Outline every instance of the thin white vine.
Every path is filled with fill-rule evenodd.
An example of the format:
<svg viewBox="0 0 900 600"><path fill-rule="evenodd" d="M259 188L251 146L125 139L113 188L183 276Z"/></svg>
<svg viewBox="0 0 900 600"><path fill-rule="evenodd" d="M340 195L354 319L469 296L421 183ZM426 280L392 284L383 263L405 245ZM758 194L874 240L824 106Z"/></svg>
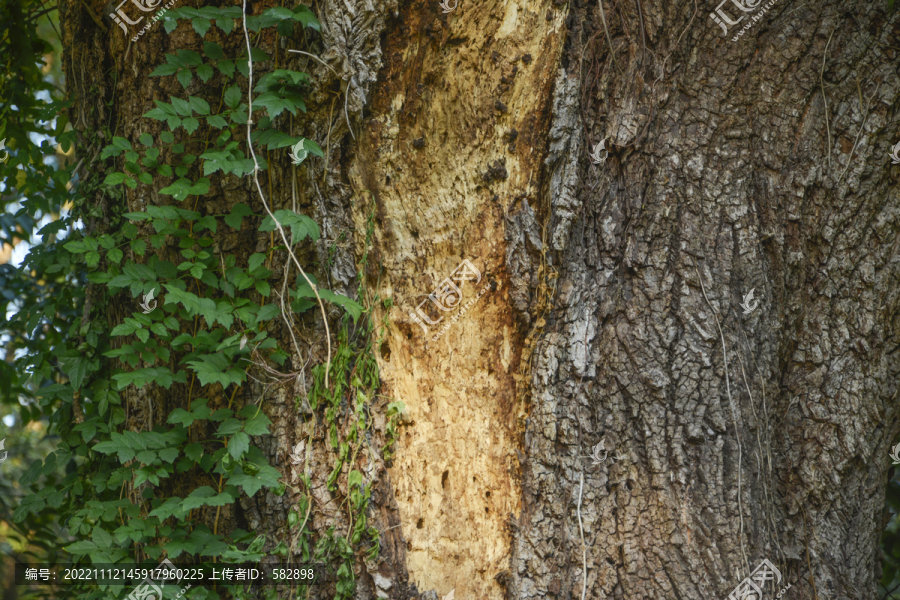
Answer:
<svg viewBox="0 0 900 600"><path fill-rule="evenodd" d="M293 251L281 224L275 217L268 205L258 179L259 165L251 142L253 73L250 41L246 21L246 0L242 1L242 21L245 39L248 51L248 67L249 71L247 136L248 145L254 164L253 176L255 184L263 205L267 213L273 221L294 263L315 294L321 310L326 331L327 353L325 376L325 388L329 387L329 376L331 353L330 333L324 305L318 293L316 285L311 281L303 269Z"/></svg>

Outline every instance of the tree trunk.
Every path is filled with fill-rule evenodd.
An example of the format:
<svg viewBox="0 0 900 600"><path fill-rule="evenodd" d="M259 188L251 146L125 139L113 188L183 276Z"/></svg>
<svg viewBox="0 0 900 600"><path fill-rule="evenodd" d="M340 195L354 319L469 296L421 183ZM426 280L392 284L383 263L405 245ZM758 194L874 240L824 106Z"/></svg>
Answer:
<svg viewBox="0 0 900 600"><path fill-rule="evenodd" d="M356 468L377 484L369 519L383 532L378 560L357 563L357 598L411 598L428 591L466 598L723 599L766 557L781 571L779 589L791 584L791 600L873 598L881 571L879 541L889 446L898 433L897 377L900 201L887 149L900 138L896 38L900 17L882 2L757 5L754 9L723 8L733 24L725 35L703 6L691 3L463 3L445 15L437 3L325 2L313 7L322 24L319 56L335 70L277 48L279 62L304 65L315 79L306 114L282 125L320 143L327 155L296 170L296 197L285 153L267 155L273 207L297 207L321 224L323 241L304 248L325 288L352 296L360 282L367 294L393 299L393 309L372 315L387 324L385 341L376 350L383 388L372 410L383 433L386 398L404 401L408 411L393 462L361 458ZM147 126L141 115L181 87L169 78L148 77L166 51L198 48L200 39L184 24L168 36L157 26L133 45L103 16L112 33L99 31L81 3L64 2L67 86L77 101L71 120L83 133L117 122L116 134L135 139ZM261 397L275 435L254 441L290 479L287 451L312 432L312 482L323 484L334 460L322 428L308 429L292 402L309 388L309 367L326 361L322 315L311 310L295 335L310 355L298 356L285 326L273 333L307 383L243 388L248 401ZM239 527L280 536L297 495L262 491L219 520L220 532ZM464 259L480 272L479 282L461 286L462 304L477 299L456 321L426 300ZM186 388L130 394L130 427L182 404ZM221 214L240 201L262 213L252 179L227 177L208 210ZM340 507L345 489L332 494L319 489L312 530L349 527ZM246 232L217 239L240 262L269 243L267 235ZM154 191L138 188L121 199L132 212L162 202ZM276 251L271 288L282 289L287 254ZM589 155L602 139L609 158L595 165ZM222 92L213 79L206 88L195 79L191 94ZM244 43L239 24L228 44ZM367 223L374 212L374 236L367 241ZM275 37L259 45L275 55ZM363 282L354 274L366 255ZM329 314L333 338L338 312Z"/></svg>

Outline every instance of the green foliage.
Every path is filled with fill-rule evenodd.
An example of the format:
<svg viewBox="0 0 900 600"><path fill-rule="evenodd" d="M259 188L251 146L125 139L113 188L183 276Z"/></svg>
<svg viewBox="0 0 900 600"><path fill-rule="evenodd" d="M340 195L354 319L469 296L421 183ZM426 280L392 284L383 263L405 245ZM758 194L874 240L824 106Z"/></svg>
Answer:
<svg viewBox="0 0 900 600"><path fill-rule="evenodd" d="M304 112L308 74L284 68L264 69L272 58L256 47L249 52L254 65L253 115L249 114L247 51L229 57L221 44L204 38L217 27L216 40L240 30L240 7L177 8L163 14L166 32L186 19L202 42L202 51L180 49L167 55L151 76L177 80L183 93L169 96L145 114L144 131L116 135L106 129L98 158L108 167L80 172L42 161L52 148L50 141L35 145L27 134L37 133L69 150L75 134L59 114L66 104L52 99L57 92L39 76L40 43L33 57L7 53L22 69L1 106L17 105L22 115L13 116L1 107L0 136L10 127L11 160L0 168L9 183L6 192L21 208L0 213L0 241L24 239L35 243L20 269L0 264L3 308L13 316L3 329L8 356L17 355L15 368L0 361L0 390L5 401L24 399L19 421L27 423L51 412L48 430L60 440L57 450L40 455L19 477L19 486L40 490L19 498L10 520L25 534L40 527L48 549L60 542L75 561L109 562L172 559L235 562L261 560L267 539L238 530L224 536L218 529L221 508L266 489L281 497L287 486L252 440L270 433L271 422L258 405L246 404L239 392L257 362L275 371L288 357L269 332L282 320L282 303L272 298L270 260L279 245L244 257L222 253L215 236L221 232L272 232L279 224L291 233L290 246L321 239L319 227L310 217L290 210L276 210L273 217L242 203L216 215L198 198L218 191L218 181L252 174L255 167L246 147L246 123L254 119L252 135L260 170L267 171L266 152L301 144L307 154L325 156L315 141L282 133L275 120ZM301 313L323 300L339 306L353 319L343 319L328 389L323 384L324 365L313 367L315 386L309 402L321 410L336 458L328 486L344 494L353 526L346 539L332 529L320 535L310 529L308 491L287 518L291 533L270 552L286 557L291 550L336 566L338 599L353 596L353 563L359 546L372 558L379 552L378 531L368 525L367 512L373 483L353 467L372 425L370 413L379 383L365 308L356 301L322 288L311 275L315 290L304 280L290 291L290 307ZM126 423L125 399L154 384L186 402L152 418L139 432ZM274 7L247 18L248 31L259 32L273 26L281 36L292 36L305 27L319 30L319 22L306 6ZM121 212L123 187L156 192L169 204L149 205L142 212ZM70 591L83 599L121 597L124 590L87 586ZM185 597L196 599L220 597L213 589L195 587ZM146 315L137 306L150 293L158 304ZM101 212L96 197L112 198L112 211ZM49 529L46 515L58 517L63 528ZM33 92L44 88L52 100L37 100ZM209 84L188 95L196 79ZM352 423L347 431L338 429L347 417ZM106 316L119 314L112 326ZM45 555L58 561L56 550Z"/></svg>

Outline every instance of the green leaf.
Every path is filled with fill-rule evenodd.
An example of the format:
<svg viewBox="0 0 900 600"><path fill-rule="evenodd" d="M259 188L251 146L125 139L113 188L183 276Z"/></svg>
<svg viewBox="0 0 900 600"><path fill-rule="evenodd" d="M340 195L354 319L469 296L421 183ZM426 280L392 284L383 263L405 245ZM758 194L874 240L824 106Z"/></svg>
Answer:
<svg viewBox="0 0 900 600"><path fill-rule="evenodd" d="M91 420L80 425L82 436L83 441L86 443L93 439L97 431L96 420ZM102 417L105 411L99 411ZM105 402L105 399L100 402Z"/></svg>
<svg viewBox="0 0 900 600"><path fill-rule="evenodd" d="M216 311L216 306L213 300L206 298L201 298L189 292L184 291L170 284L163 284L167 291L165 305L178 303L182 304L191 316L202 315L210 325L215 321Z"/></svg>
<svg viewBox="0 0 900 600"><path fill-rule="evenodd" d="M276 304L267 304L260 309L256 316L257 322L261 322L269 320L278 315L281 311L280 307Z"/></svg>
<svg viewBox="0 0 900 600"><path fill-rule="evenodd" d="M163 460L169 463L173 463L178 457L180 453L179 449L174 447L162 449L159 453L159 457Z"/></svg>
<svg viewBox="0 0 900 600"><path fill-rule="evenodd" d="M229 418L221 423L217 431L216 435L223 436L231 435L241 430L242 425L240 420L233 418Z"/></svg>
<svg viewBox="0 0 900 600"><path fill-rule="evenodd" d="M181 69L176 73L176 78L185 90L190 83L192 78L192 72L188 69Z"/></svg>
<svg viewBox="0 0 900 600"><path fill-rule="evenodd" d="M194 231L201 231L205 229L212 231L214 234L217 230L217 223L214 216L209 215L199 218L194 226Z"/></svg>
<svg viewBox="0 0 900 600"><path fill-rule="evenodd" d="M264 486L274 488L278 487L278 471L269 466L263 466L256 475L251 475L243 473L234 474L228 480L228 485L241 486L246 494L250 497L254 496L256 492Z"/></svg>
<svg viewBox="0 0 900 600"><path fill-rule="evenodd" d="M112 144L116 147L123 150L132 150L132 144L126 138L115 136L112 141Z"/></svg>
<svg viewBox="0 0 900 600"><path fill-rule="evenodd" d="M86 378L91 362L87 357L79 356L74 357L68 356L61 356L58 360L63 371L69 379L74 390L80 389Z"/></svg>
<svg viewBox="0 0 900 600"><path fill-rule="evenodd" d="M212 42L204 42L204 54L209 58L217 60L224 58L224 54L222 49L220 45L216 43Z"/></svg>
<svg viewBox="0 0 900 600"><path fill-rule="evenodd" d="M195 18L190 21L196 33L202 38L204 37L208 30L211 26L211 22L204 18Z"/></svg>
<svg viewBox="0 0 900 600"><path fill-rule="evenodd" d="M176 408L169 416L167 422L171 424L180 424L186 427L190 427L195 420L193 414L181 408Z"/></svg>
<svg viewBox="0 0 900 600"><path fill-rule="evenodd" d="M123 251L117 248L113 248L115 249L110 250L107 256L108 260L115 263L120 263L123 257Z"/></svg>
<svg viewBox="0 0 900 600"><path fill-rule="evenodd" d="M233 109L237 107L240 102L241 97L241 93L239 88L237 84L235 84L226 89L224 96L224 102L228 107Z"/></svg>
<svg viewBox="0 0 900 600"><path fill-rule="evenodd" d="M152 464L157 458L156 452L145 450L146 451L139 452L136 456L136 458L140 463L148 465Z"/></svg>
<svg viewBox="0 0 900 600"><path fill-rule="evenodd" d="M319 295L323 300L327 300L336 304L342 307L350 313L355 323L362 313L362 306L346 296L336 294L327 289L317 288ZM307 283L303 283L296 291L290 293L296 298L315 298L315 294Z"/></svg>
<svg viewBox="0 0 900 600"><path fill-rule="evenodd" d="M301 106L305 109L305 105L301 102L297 102L295 95L286 94L280 95L275 92L267 92L257 97L254 101L254 106L261 106L266 108L269 116L274 118L281 114L284 110L288 110L293 116L297 114L296 109Z"/></svg>
<svg viewBox="0 0 900 600"><path fill-rule="evenodd" d="M187 117L192 116L192 110L191 103L176 97L171 97L172 103L175 110L177 114Z"/></svg>
<svg viewBox="0 0 900 600"><path fill-rule="evenodd" d="M160 134L160 138L162 142L166 144L170 144L174 143L174 136L172 132L164 130Z"/></svg>
<svg viewBox="0 0 900 600"><path fill-rule="evenodd" d="M230 34L234 27L234 20L231 18L216 18L216 24L226 35Z"/></svg>
<svg viewBox="0 0 900 600"><path fill-rule="evenodd" d="M234 229L240 229L241 227L242 217L254 214L252 211L247 205L242 203L237 203L232 209L230 214L224 217L225 222Z"/></svg>
<svg viewBox="0 0 900 600"><path fill-rule="evenodd" d="M268 9L264 13L264 15L273 17L279 19L292 19L294 15L292 11L286 8L282 7L276 7Z"/></svg>
<svg viewBox="0 0 900 600"><path fill-rule="evenodd" d="M304 138L303 141L304 148L310 153L321 158L324 157L324 152L321 148L315 141L308 139Z"/></svg>
<svg viewBox="0 0 900 600"><path fill-rule="evenodd" d="M228 443L227 449L229 453L235 460L239 460L249 448L249 436L243 432L238 432L232 436Z"/></svg>
<svg viewBox="0 0 900 600"><path fill-rule="evenodd" d="M213 68L209 65L205 64L198 67L196 71L198 76L204 83L211 79L214 74Z"/></svg>
<svg viewBox="0 0 900 600"><path fill-rule="evenodd" d="M244 427L245 432L250 435L264 435L269 433L267 426L271 424L270 419L265 414L260 411L255 417L245 422Z"/></svg>
<svg viewBox="0 0 900 600"><path fill-rule="evenodd" d="M124 182L126 178L125 173L116 172L108 175L105 179L103 183L105 185L118 185Z"/></svg>
<svg viewBox="0 0 900 600"><path fill-rule="evenodd" d="M191 134L199 128L199 122L197 119L190 117L191 118L186 118L182 120L182 125L187 132Z"/></svg>
<svg viewBox="0 0 900 600"><path fill-rule="evenodd" d="M201 444L197 443L192 443L185 447L185 456L194 462L198 462L203 454L203 449Z"/></svg>
<svg viewBox="0 0 900 600"><path fill-rule="evenodd" d="M266 259L266 255L261 253L255 253L250 256L248 263L248 271L251 272L255 271L258 267L264 263Z"/></svg>
<svg viewBox="0 0 900 600"><path fill-rule="evenodd" d="M162 521L172 516L174 516L180 520L188 513L188 510L182 507L182 499L177 497L172 497L167 499L158 507L150 512L149 516L158 518Z"/></svg>
<svg viewBox="0 0 900 600"><path fill-rule="evenodd" d="M223 75L230 79L233 77L235 70L235 64L233 60L221 60L217 62L217 67Z"/></svg>
<svg viewBox="0 0 900 600"><path fill-rule="evenodd" d="M177 21L169 14L173 11L170 11L164 14L163 19L164 28L168 34L174 31L177 26Z"/></svg>
<svg viewBox="0 0 900 600"><path fill-rule="evenodd" d="M207 121L209 125L220 129L225 128L228 126L227 122L224 118L219 115L214 115L207 118Z"/></svg>
<svg viewBox="0 0 900 600"><path fill-rule="evenodd" d="M167 64L158 65L150 75L151 76L168 76L172 75L176 73L178 69L177 65L167 63Z"/></svg>
<svg viewBox="0 0 900 600"><path fill-rule="evenodd" d="M178 58L182 61L185 66L192 66L196 67L202 64L202 57L197 52L189 50L178 50L177 52Z"/></svg>
<svg viewBox="0 0 900 600"><path fill-rule="evenodd" d="M285 20L283 21L279 21L276 27L277 32L283 37L293 37L293 26L294 24L292 20Z"/></svg>
<svg viewBox="0 0 900 600"><path fill-rule="evenodd" d="M294 14L293 18L301 23L305 27L310 27L317 31L321 31L321 26L319 21L308 7L302 4L293 9Z"/></svg>
<svg viewBox="0 0 900 600"><path fill-rule="evenodd" d="M253 62L263 62L269 60L270 58L268 54L259 48L251 47L250 52L251 57Z"/></svg>
<svg viewBox="0 0 900 600"><path fill-rule="evenodd" d="M153 145L153 137L148 133L144 133L139 136L139 140L143 145L148 147Z"/></svg>
<svg viewBox="0 0 900 600"><path fill-rule="evenodd" d="M314 240L318 240L320 233L317 224L307 216L298 214L288 210L279 210L274 213L275 219L284 226L290 226L292 232L293 244L296 244L307 236ZM271 217L267 216L263 221L259 229L261 231L273 231L276 227L275 222Z"/></svg>
<svg viewBox="0 0 900 600"><path fill-rule="evenodd" d="M255 289L264 297L269 297L271 290L270 286L267 282L263 281L256 281L254 284Z"/></svg>
<svg viewBox="0 0 900 600"><path fill-rule="evenodd" d="M210 111L210 107L208 103L201 98L194 96L190 96L189 101L190 105L193 111L201 115L208 115Z"/></svg>
<svg viewBox="0 0 900 600"><path fill-rule="evenodd" d="M65 550L73 554L80 555L85 555L97 550L97 546L94 542L80 541L65 547Z"/></svg>
<svg viewBox="0 0 900 600"><path fill-rule="evenodd" d="M201 356L198 360L186 361L197 374L202 386L208 385L212 383L220 383L224 388L229 385L243 382L246 373L241 369L230 365L228 359L224 356L220 354L208 355Z"/></svg>
<svg viewBox="0 0 900 600"><path fill-rule="evenodd" d="M169 389L174 381L184 382L184 371L180 372L178 377L173 377L172 373L168 368L162 367L150 367L129 372L117 374L111 378L117 383L120 390L130 385L134 385L138 388L142 388L149 383L155 383Z"/></svg>
<svg viewBox="0 0 900 600"><path fill-rule="evenodd" d="M215 490L209 486L201 486L193 491L184 501L182 505L183 510L188 511L208 504L215 506L226 504L233 500L233 497L224 493L217 496ZM210 500L216 498L211 503Z"/></svg>

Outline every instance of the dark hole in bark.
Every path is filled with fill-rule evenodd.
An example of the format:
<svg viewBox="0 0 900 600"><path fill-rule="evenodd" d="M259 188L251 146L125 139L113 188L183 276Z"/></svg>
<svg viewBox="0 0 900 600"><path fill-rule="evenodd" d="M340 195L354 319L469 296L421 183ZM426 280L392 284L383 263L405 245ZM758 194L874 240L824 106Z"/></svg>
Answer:
<svg viewBox="0 0 900 600"><path fill-rule="evenodd" d="M442 476L442 480L441 482L442 488L446 489L446 486L449 475L449 470L443 472Z"/></svg>
<svg viewBox="0 0 900 600"><path fill-rule="evenodd" d="M422 518L419 518L416 525L417 529L422 529L424 525L424 522Z"/></svg>
<svg viewBox="0 0 900 600"><path fill-rule="evenodd" d="M385 342L381 345L380 350L381 355L383 359L387 362L391 361L390 360L391 353L390 349L389 344Z"/></svg>
<svg viewBox="0 0 900 600"><path fill-rule="evenodd" d="M491 493L492 492L488 491L485 493L486 497L491 497Z"/></svg>

